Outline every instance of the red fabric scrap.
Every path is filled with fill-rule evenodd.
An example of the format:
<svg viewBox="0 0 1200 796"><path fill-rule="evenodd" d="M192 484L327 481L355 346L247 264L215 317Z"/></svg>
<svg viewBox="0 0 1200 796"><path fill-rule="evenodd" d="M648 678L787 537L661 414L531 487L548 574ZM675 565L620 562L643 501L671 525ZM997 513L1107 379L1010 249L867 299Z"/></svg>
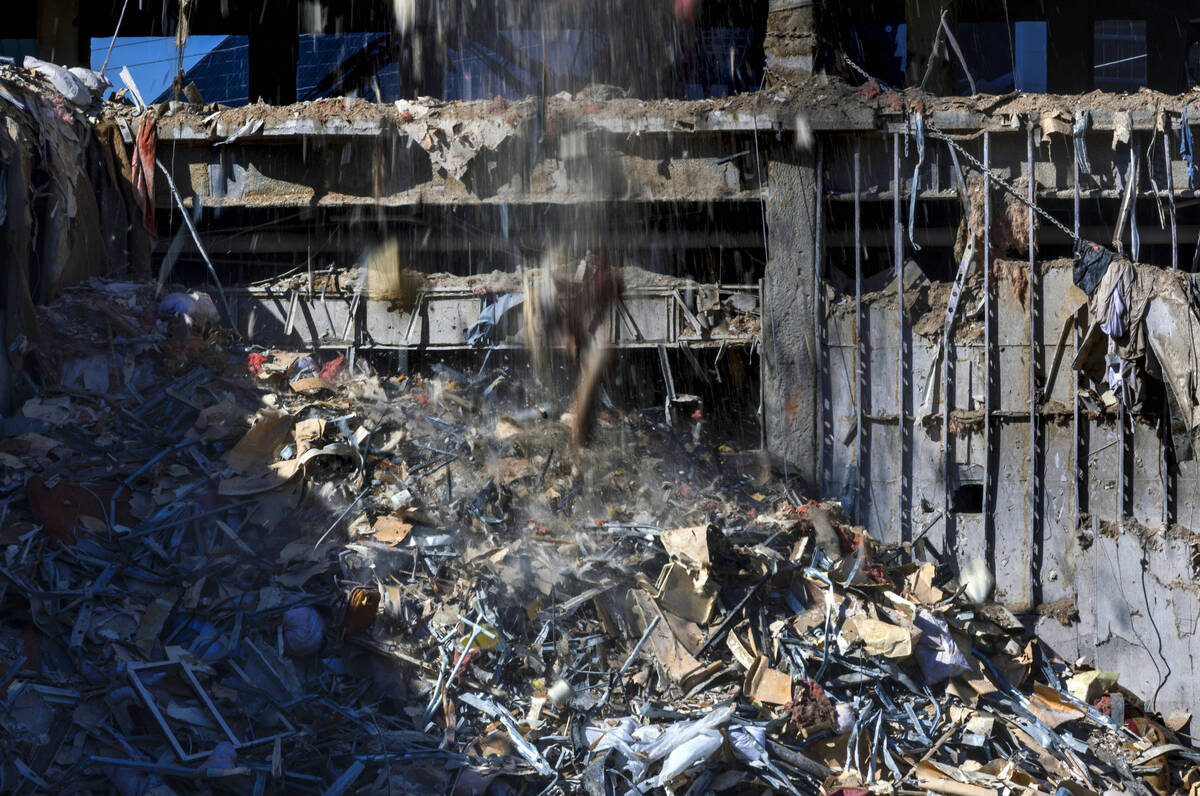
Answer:
<svg viewBox="0 0 1200 796"><path fill-rule="evenodd" d="M340 374L346 361L344 355L339 354L336 358L323 365L320 371L320 378L331 382L336 381Z"/></svg>
<svg viewBox="0 0 1200 796"><path fill-rule="evenodd" d="M263 371L263 367L266 361L266 355L259 353L250 353L247 357L247 365L248 369L252 374L261 375Z"/></svg>
<svg viewBox="0 0 1200 796"><path fill-rule="evenodd" d="M152 239L157 239L156 227L153 214L154 178L157 141L156 120L148 114L143 119L138 132L132 166L132 177L135 199L142 212L143 222Z"/></svg>
<svg viewBox="0 0 1200 796"><path fill-rule="evenodd" d="M1112 698L1110 694L1103 694L1091 703L1092 707L1102 714L1111 717L1112 713ZM1130 730L1140 735L1141 734L1133 723L1133 719L1143 717L1144 713L1133 705L1127 702L1125 706L1125 714L1127 718L1126 725Z"/></svg>
<svg viewBox="0 0 1200 796"><path fill-rule="evenodd" d="M863 546L864 538L863 534L854 531L840 523L833 522L833 527L839 538L842 554L845 555L856 552L859 548Z"/></svg>
<svg viewBox="0 0 1200 796"><path fill-rule="evenodd" d="M832 725L835 720L835 711L831 702L822 687L815 680L805 679L794 682L793 690L794 701L784 706L784 710L788 713L792 723L801 728L812 728Z"/></svg>
<svg viewBox="0 0 1200 796"><path fill-rule="evenodd" d="M455 674L455 678L462 673L468 663L480 654L481 650L479 647L473 647L460 654L460 659L455 662L455 666L460 670Z"/></svg>
<svg viewBox="0 0 1200 796"><path fill-rule="evenodd" d="M862 568L863 573L868 579L877 584L889 586L893 589L896 589L896 584L886 572L882 564L876 563L869 563Z"/></svg>

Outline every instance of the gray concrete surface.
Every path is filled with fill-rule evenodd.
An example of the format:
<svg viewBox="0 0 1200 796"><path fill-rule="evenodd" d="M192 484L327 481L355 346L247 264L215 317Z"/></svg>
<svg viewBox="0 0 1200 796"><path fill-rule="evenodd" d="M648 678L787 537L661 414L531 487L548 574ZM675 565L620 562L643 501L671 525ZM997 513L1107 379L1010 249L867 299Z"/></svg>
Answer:
<svg viewBox="0 0 1200 796"><path fill-rule="evenodd" d="M815 354L813 299L815 284L814 231L815 219L815 166L813 152L797 148L789 134L777 143L771 135L769 182L765 211L768 234L768 260L765 282L764 364L765 404L764 428L768 452L774 462L797 476L805 486L815 491L817 480L816 431L817 372Z"/></svg>

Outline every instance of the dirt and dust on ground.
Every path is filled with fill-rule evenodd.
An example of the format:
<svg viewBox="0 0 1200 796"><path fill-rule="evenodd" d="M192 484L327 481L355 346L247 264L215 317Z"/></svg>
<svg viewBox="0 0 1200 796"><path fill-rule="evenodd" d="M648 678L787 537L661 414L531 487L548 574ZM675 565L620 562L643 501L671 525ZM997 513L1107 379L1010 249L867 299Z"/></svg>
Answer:
<svg viewBox="0 0 1200 796"><path fill-rule="evenodd" d="M373 371L363 357L248 347L212 323L215 311L202 295L178 293L165 302L150 285L94 280L38 311L48 338L26 373L19 413L0 422L0 606L0 672L5 720L0 727L1 788L31 792L590 793L772 792L863 794L878 788L976 796L1021 789L1170 794L1197 778L1181 717L1157 715L1109 673L1059 660L992 596L991 574L975 565L957 577L916 548L882 545L845 520L837 504L812 502L770 472L757 452L732 450L699 412L668 425L662 412L600 407L591 446L572 449L561 403L518 373L495 365L468 372L440 364L405 377Z"/></svg>

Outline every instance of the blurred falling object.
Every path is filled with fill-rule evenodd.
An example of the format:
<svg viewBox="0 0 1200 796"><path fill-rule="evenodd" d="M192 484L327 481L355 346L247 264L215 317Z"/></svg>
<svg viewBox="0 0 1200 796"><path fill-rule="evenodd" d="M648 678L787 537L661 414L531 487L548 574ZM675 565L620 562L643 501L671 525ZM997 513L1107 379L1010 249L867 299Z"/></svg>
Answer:
<svg viewBox="0 0 1200 796"><path fill-rule="evenodd" d="M364 255L359 273L359 291L365 293L370 300L389 301L396 309L405 310L414 306L425 283L425 276L402 263L399 243L393 239L385 242L370 250Z"/></svg>
<svg viewBox="0 0 1200 796"><path fill-rule="evenodd" d="M588 444L591 438L596 412L601 379L612 358L613 350L599 333L593 333L591 337L585 357L580 369L571 409L570 437L572 446L577 449Z"/></svg>
<svg viewBox="0 0 1200 796"><path fill-rule="evenodd" d="M305 0L300 4L301 33L318 33L324 31L326 25L327 11L319 0Z"/></svg>
<svg viewBox="0 0 1200 796"><path fill-rule="evenodd" d="M415 0L392 0L396 30L401 33L406 33L412 29L415 19Z"/></svg>
<svg viewBox="0 0 1200 796"><path fill-rule="evenodd" d="M524 321L526 342L530 352L534 377L539 383L546 384L549 378L549 361L550 339L547 326L549 321L547 315L552 314L556 300L555 284L551 274L552 255L548 253L543 257L543 267L533 272L527 270L522 273L522 289L526 299L522 306Z"/></svg>
<svg viewBox="0 0 1200 796"><path fill-rule="evenodd" d="M814 139L810 124L804 114L797 114L795 118L795 129L796 133L795 137L796 147L802 150L808 150L812 148Z"/></svg>
<svg viewBox="0 0 1200 796"><path fill-rule="evenodd" d="M697 15L700 3L700 0L674 0L674 9L676 20L680 22L690 22L694 20Z"/></svg>
<svg viewBox="0 0 1200 796"><path fill-rule="evenodd" d="M601 379L612 357L603 320L624 289L621 271L611 264L604 253L590 253L572 270L564 266L568 262L561 250L551 249L544 256L542 266L535 275L524 274L523 285L526 297L523 307L526 338L530 351L535 375L544 386L551 377L550 362L551 351L561 344L575 363L575 389L569 413L572 445L577 448L587 444L591 434Z"/></svg>

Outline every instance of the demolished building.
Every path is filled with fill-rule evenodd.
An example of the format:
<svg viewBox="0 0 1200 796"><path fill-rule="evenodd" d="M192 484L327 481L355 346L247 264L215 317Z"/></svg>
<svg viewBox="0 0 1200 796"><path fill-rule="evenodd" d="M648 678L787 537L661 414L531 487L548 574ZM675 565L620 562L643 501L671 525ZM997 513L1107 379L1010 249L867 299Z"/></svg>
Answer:
<svg viewBox="0 0 1200 796"><path fill-rule="evenodd" d="M560 631L579 606L597 606L554 654L574 660L575 712L590 718L615 684L580 672L596 638L619 635L626 668L648 644L663 681L694 697L725 676L750 703L787 705L795 725L836 731L817 769L770 741L773 759L808 772L807 793L836 771L883 777L889 755L932 749L944 696L862 704L848 726L830 712L858 676L896 677L891 665L836 658L840 682L828 683L830 600L852 616L840 637L884 662L917 654L881 625L1007 658L1047 676L1040 709L1012 724L1063 762L1037 783L1076 785L1094 775L1064 722L1085 720L1120 735L1125 706L1097 716L1098 671L1120 671L1121 694L1177 730L1200 702L1193 675L1197 594L1193 271L1197 236L1186 19L1153 9L1144 13L1142 90L1104 93L1104 21L1131 13L1100 4L1086 12L1012 7L1013 19L1040 21L1050 50L1042 89L949 96L956 77L976 88L963 26L996 24L1003 13L964 2L941 8L776 1L751 5L742 23L763 54L756 91L687 100L688 76L643 82L633 94L607 86L456 101L410 85L403 100L338 96L298 104L70 103L27 68L0 67L6 268L5 343L12 438L4 505L24 523L4 540L23 569L38 530L107 532L120 542L77 553L71 626L40 632L64 637L68 660L112 637L139 651L115 655L137 698L153 705L151 660L179 668L180 687L207 693L192 672L223 660L245 621L265 628L285 610L319 605L334 634L418 671L427 691L381 698L418 708L411 731L467 708L494 721L489 747L551 783L550 751L582 768L588 746L604 793L606 760L653 787L675 780L666 753L617 719L567 743L538 732L561 666L540 665L532 702L504 704L505 684L448 646L415 659L402 643L347 632L331 582L374 590L381 624L425 621L463 636L462 651L516 619L478 595L415 607L418 566L449 581L451 540L436 532L450 515L483 532L463 557L502 581L526 578L544 596L524 621ZM726 482L709 461L660 455L652 466L596 453L595 469L663 487L662 499L576 475L563 439L533 430L570 408L563 391L517 417L487 407L537 396L490 383L527 368L529 287L550 272L587 274L600 253L619 265L624 288L593 330L616 354L605 382L601 445L617 446L625 412L652 406L652 435L680 433L759 491ZM261 550L245 531L289 523L301 481L328 506L329 533L346 544L333 560L289 547L269 585L257 573L253 608L214 610L194 569L185 592L94 628L85 581L104 580L108 562ZM251 734L224 727L229 681L219 680L214 714L236 750L273 749L239 785L281 777L288 787L337 790L329 769L273 768L302 715L281 708L304 698L281 631L248 640L251 679L277 712ZM557 535L587 519L659 574L617 604L601 550ZM217 336L153 325L155 278L211 297ZM73 424L122 439L116 475L16 462L65 446L85 455ZM951 656L954 677L929 677L970 706L998 691L1019 706L989 662ZM740 737L712 702L656 717L709 748ZM231 352L263 383L265 412L248 431L221 367ZM370 760L342 756L348 783L407 743L415 759L439 759L439 749L389 724ZM1011 772L973 771L961 781L939 768L916 781L933 792L981 794L1012 785ZM906 57L896 75L862 44L875 27L907 23ZM205 760L214 748L185 748L186 710L156 716L179 766ZM76 706L12 658L19 699ZM284 79L252 56L248 91L289 100ZM516 516L561 550L530 553L501 533ZM397 592L370 574L396 548L414 574ZM697 470L713 480L707 513L670 508L696 488ZM177 531L221 510L219 528L196 547ZM914 705L921 718L890 746L879 730ZM904 594L857 615L863 584ZM1095 667L1075 690L1049 657ZM139 506L117 500L150 472L158 482ZM372 454L404 465L395 475L364 480ZM409 414L391 426L365 416L390 400ZM588 488L634 510L601 519ZM473 691L455 709L446 696L460 666ZM801 498L838 501L842 519L828 522ZM984 580L989 611L954 601ZM199 631L175 623L207 606L213 618ZM59 749L21 763L42 778ZM9 593L39 592L21 575L4 573ZM1012 647L1006 637L1039 637L1047 653ZM803 588L775 590L779 574L804 572ZM102 513L60 510L86 499L95 490ZM493 764L476 792L514 772ZM103 423L82 408L98 401L116 413ZM143 776L185 776L147 759ZM714 594L704 579L737 570ZM431 405L432 432L411 419ZM761 765L773 787L789 778ZM647 85L684 87L647 97ZM299 605L269 588L305 594Z"/></svg>

